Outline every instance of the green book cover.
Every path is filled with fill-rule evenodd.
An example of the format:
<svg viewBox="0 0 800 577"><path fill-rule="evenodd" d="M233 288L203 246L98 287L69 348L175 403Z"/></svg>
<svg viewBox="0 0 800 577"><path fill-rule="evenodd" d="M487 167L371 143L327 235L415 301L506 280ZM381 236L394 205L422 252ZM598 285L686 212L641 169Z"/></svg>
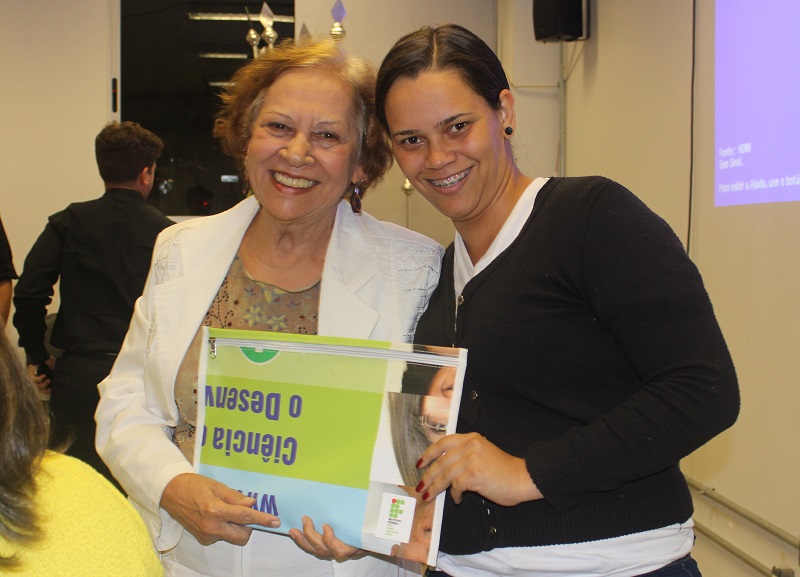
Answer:
<svg viewBox="0 0 800 577"><path fill-rule="evenodd" d="M195 466L198 472L255 498L258 509L281 517L280 534L302 526L301 518L308 515L318 528L323 523L330 525L342 541L356 547L435 566L444 495L429 503L421 502L413 489L420 480L414 464L426 446L444 435L454 433L466 361L466 350L377 341L254 331L205 328L198 380L198 442L195 449Z"/></svg>

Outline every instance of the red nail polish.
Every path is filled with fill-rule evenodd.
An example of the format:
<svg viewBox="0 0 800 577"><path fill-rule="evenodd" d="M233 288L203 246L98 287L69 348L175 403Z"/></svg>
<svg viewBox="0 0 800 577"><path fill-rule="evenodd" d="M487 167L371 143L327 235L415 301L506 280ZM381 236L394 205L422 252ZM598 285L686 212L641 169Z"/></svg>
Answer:
<svg viewBox="0 0 800 577"><path fill-rule="evenodd" d="M416 487L416 492L419 493L423 487L424 486L424 482L421 481Z"/></svg>
<svg viewBox="0 0 800 577"><path fill-rule="evenodd" d="M420 458L416 463L416 468L420 468L422 463L422 458Z"/></svg>
<svg viewBox="0 0 800 577"><path fill-rule="evenodd" d="M429 497L429 493L427 490L421 497L423 501L427 501Z"/></svg>

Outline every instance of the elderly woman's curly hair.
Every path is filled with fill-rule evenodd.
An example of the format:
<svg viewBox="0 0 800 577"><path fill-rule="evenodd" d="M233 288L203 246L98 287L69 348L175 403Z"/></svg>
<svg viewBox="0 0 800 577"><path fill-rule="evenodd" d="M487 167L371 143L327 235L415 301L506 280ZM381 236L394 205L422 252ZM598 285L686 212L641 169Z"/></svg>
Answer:
<svg viewBox="0 0 800 577"><path fill-rule="evenodd" d="M223 150L243 165L254 122L261 107L266 90L287 70L301 68L317 68L337 74L345 85L351 89L354 109L357 119L360 138L357 163L366 175L360 184L362 192L377 183L392 164L391 147L375 116L375 71L373 66L363 58L347 53L340 44L330 39L295 42L288 39L242 67L232 77L230 86L222 96L222 107L217 116L214 128L214 136L220 140ZM343 196L350 196L351 188Z"/></svg>

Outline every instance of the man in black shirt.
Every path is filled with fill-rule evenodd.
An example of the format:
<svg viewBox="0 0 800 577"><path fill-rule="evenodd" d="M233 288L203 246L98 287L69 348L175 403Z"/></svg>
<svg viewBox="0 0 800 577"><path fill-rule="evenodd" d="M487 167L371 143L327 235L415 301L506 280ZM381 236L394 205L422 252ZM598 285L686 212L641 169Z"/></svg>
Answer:
<svg viewBox="0 0 800 577"><path fill-rule="evenodd" d="M103 196L94 200L70 204L67 208L49 217L48 223L25 260L22 273L14 291L14 324L19 334L19 345L25 349L29 372L42 392L50 391L53 422L53 447L72 441L67 453L89 463L110 479L115 481L94 449L95 424L93 415L99 398L96 386L110 371L128 328L135 300L140 296L149 269L152 251L158 233L173 222L145 201L153 188L156 160L163 148L163 142L151 132L132 122L112 122L105 126L95 139L96 160L106 189ZM60 280L60 306L50 338L51 345L64 352L57 362L48 352L45 343L47 306L51 303L55 283Z"/></svg>

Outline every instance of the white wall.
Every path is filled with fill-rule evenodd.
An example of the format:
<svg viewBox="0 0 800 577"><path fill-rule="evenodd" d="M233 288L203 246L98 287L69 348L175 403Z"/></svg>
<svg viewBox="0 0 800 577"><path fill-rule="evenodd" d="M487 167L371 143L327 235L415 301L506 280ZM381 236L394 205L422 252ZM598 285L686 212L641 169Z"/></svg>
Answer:
<svg viewBox="0 0 800 577"><path fill-rule="evenodd" d="M797 248L800 244L800 204L796 202L720 207L714 206L716 150L714 139L714 4L707 1L697 3L697 48L695 194L693 205L691 255L704 272L707 287L717 295L715 306L737 366L743 405L737 425L727 434L697 451L683 463L687 472L725 496L794 536L795 542L800 534L800 500L797 493L800 474L800 388L796 385L800 367L797 325L800 315L797 287L800 283L800 262L797 258ZM799 551L775 538L701 497L696 499L708 527L745 550L767 567L786 566L800 574Z"/></svg>
<svg viewBox="0 0 800 577"><path fill-rule="evenodd" d="M631 190L669 223L685 244L689 209L692 33L692 0L604 0L600 2L593 0L591 4L591 39L570 47L569 51L583 51L567 84L567 155L566 170L568 175L602 174L620 182Z"/></svg>
<svg viewBox="0 0 800 577"><path fill-rule="evenodd" d="M94 137L112 116L110 101L110 78L118 66L111 40L111 20L118 0L72 0L68 2L31 2L27 0L3 0L3 14L0 20L0 69L3 73L0 104L3 110L3 127L0 139L0 172L4 179L0 192L0 213L12 248L17 273L21 272L24 258L46 223L46 217L73 201L96 197L103 193L103 184L98 174L94 157ZM8 332L15 343L16 337L10 322Z"/></svg>
<svg viewBox="0 0 800 577"><path fill-rule="evenodd" d="M524 173L532 177L557 175L559 171L560 134L560 94L559 89L560 67L560 48L558 44L537 42L534 37L532 21L532 3L528 0L498 0L498 42L496 51L508 75L515 101L517 125L512 143L517 164Z"/></svg>
<svg viewBox="0 0 800 577"><path fill-rule="evenodd" d="M795 536L800 532L797 480L800 473L800 437L798 421L797 286L796 246L780 240L797 239L797 213L777 205L738 215L736 209L722 213L713 207L713 181L703 176L702 166L713 166L713 136L704 131L713 120L713 1L697 0L698 77L706 80L695 88L696 177L692 184L692 37L694 1L690 0L593 0L592 5L592 34L567 85L567 174L603 173L625 184L668 221L686 244L692 205L690 254L701 270L737 367L742 395L742 412L735 426L683 461L682 468L687 475ZM767 567L786 566L800 574L797 551L705 497L697 495L695 519ZM754 577L761 574L700 534L694 551L705 577ZM757 226L768 231L753 239L750 232ZM751 260L765 265L742 265Z"/></svg>

